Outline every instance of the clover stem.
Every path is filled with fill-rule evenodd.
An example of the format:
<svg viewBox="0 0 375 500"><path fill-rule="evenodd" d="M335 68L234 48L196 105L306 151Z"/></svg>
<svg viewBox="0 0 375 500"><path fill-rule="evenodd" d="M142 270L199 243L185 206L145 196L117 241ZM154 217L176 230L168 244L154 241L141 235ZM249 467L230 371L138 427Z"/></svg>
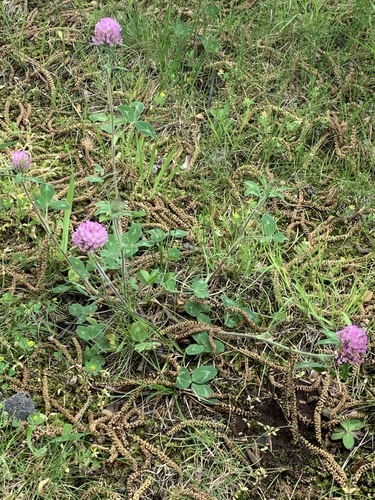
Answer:
<svg viewBox="0 0 375 500"><path fill-rule="evenodd" d="M111 65L109 64L106 69L106 74L107 92L110 120L111 148L111 162L115 196L115 205L116 215L113 221L114 232L119 245L122 245L121 207L121 200L118 187L118 180L116 164L116 139L115 132L114 109ZM126 262L123 248L121 247L121 272L124 283L127 275L126 270Z"/></svg>
<svg viewBox="0 0 375 500"><path fill-rule="evenodd" d="M122 305L126 306L126 303L124 299L117 288L115 286L106 273L96 256L93 252L89 253L91 259L92 259L100 275L103 282L103 285L107 284L114 294L116 298L120 301Z"/></svg>
<svg viewBox="0 0 375 500"><path fill-rule="evenodd" d="M72 265L67 255L61 248L60 244L51 230L47 221L43 217L40 211L35 202L31 196L29 191L24 181L21 179L21 185L25 193L28 200L33 208L34 211L41 224L47 235L53 243L59 253L70 267ZM92 294L96 295L97 291L89 282L89 281L80 274L79 270L75 269L74 270L79 276L82 280L87 290Z"/></svg>

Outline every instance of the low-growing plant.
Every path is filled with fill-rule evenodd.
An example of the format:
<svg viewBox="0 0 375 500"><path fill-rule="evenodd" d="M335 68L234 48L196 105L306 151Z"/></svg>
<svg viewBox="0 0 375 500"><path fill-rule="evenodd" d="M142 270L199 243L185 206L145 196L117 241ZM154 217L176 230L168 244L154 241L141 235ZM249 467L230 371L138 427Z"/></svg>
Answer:
<svg viewBox="0 0 375 500"><path fill-rule="evenodd" d="M147 270L140 270L137 274L138 279L143 285L148 286L155 284L162 286L166 291L170 293L174 293L178 291L176 287L176 274L173 272L164 272L158 269L153 269L150 274Z"/></svg>
<svg viewBox="0 0 375 500"><path fill-rule="evenodd" d="M274 198L283 199L283 191L287 189L283 187L276 187L263 176L259 183L252 181L245 181L246 189L244 195L246 197L250 196L256 199L251 204L251 209L243 224L240 228L235 239L224 257L215 268L214 272L209 275L207 279L207 283L211 282L223 266L229 257L243 240L251 222L257 215L260 209L265 203L267 199ZM263 236L258 240L262 243L274 241L275 242L283 242L285 238L283 234L277 231L277 227L273 217L267 214L263 214L262 219L262 224Z"/></svg>
<svg viewBox="0 0 375 500"><path fill-rule="evenodd" d="M202 279L198 277L196 277L190 285L190 288L194 295L196 297L200 299L208 298L209 296L208 286L207 282Z"/></svg>
<svg viewBox="0 0 375 500"><path fill-rule="evenodd" d="M360 187L367 179L363 172L373 152L365 140L372 120L358 67L368 58L370 27L354 37L356 46L366 47L366 55L353 50L354 65L345 61L353 45L346 45L363 13L345 16L352 3L330 11L340 13L340 25L327 31L328 10L312 6L311 12L292 2L274 4L270 33L265 32L264 2L252 4L250 18L242 5L220 6L199 2L186 7L147 5L130 1L125 13L128 39L122 46L120 23L107 17L95 25L94 52L84 47L85 61L71 69L70 49L80 46L77 20L71 33L65 26L55 30L60 8L53 9L52 25L43 20L41 38L37 36L42 10L35 17L20 6L0 8L8 24L29 37L12 37L10 58L1 77L4 83L17 82L2 112L3 132L43 160L43 179L26 175L32 159L24 150L12 152L12 182L4 182L0 211L4 211L2 234L11 233L12 243L0 247L3 261L2 283L13 292L0 298L5 313L0 364L1 390L36 390L38 406L45 403L48 419L37 413L19 428L11 449L9 433L0 414L4 446L0 454L4 472L0 488L3 496L91 496L96 495L157 496L168 489L171 497L205 497L204 484L213 486L209 494L218 499L274 496L285 490L294 495L305 478L291 491L288 465L278 467L288 453L272 456L272 441L282 439L277 412L267 413L269 398L276 396L292 426L294 445L307 447L328 465L345 493L355 491L360 474L367 475L374 463L364 460L357 470L340 466L341 454L331 454L326 435L351 450L366 421L348 416L346 404L358 403L347 392L363 390L358 380L368 367L358 370L367 353L366 330L351 324L339 332L325 330L326 339L317 339L322 324L332 327L346 313L371 327L371 279L365 281L356 297L357 268L370 269L373 216L360 188L352 190L361 204L347 208L345 196L338 207L320 194L333 180L341 189L347 169L350 173L350 186ZM50 88L54 108L57 101L55 86L67 111L71 102L81 118L89 117L86 140L68 113L53 112L46 121L36 99L48 100L44 85ZM246 440L237 439L247 416L259 413L260 439L253 442L266 453L253 459ZM348 261L361 236L350 232L354 221L362 217L367 242L350 268ZM164 470L154 482L153 464L184 471L172 486L163 484ZM90 434L90 447L64 453L64 443L83 438L82 428ZM28 213L29 202L56 249L38 245L40 233L36 218ZM316 436L310 446L302 440L306 422L313 416ZM190 237L202 236L200 247L179 241L189 233L175 228L180 220L182 228L192 227ZM328 50L344 27L349 32L334 55ZM55 178L66 167L49 161L55 158L70 159L65 179ZM279 175L299 190L283 196ZM289 68L283 69L297 38L298 55ZM337 419L335 428L320 425L320 414ZM314 269L303 287L295 275L309 272L311 259ZM50 445L57 449L59 460L48 468ZM245 21L251 18L252 28L247 35L237 38ZM43 465L44 480L33 466L30 453ZM91 220L78 221L86 199ZM98 159L97 143L110 158L110 174L106 158ZM61 310L45 306L52 292ZM55 146L53 137L63 137L71 146ZM106 86L106 101L91 91L102 87ZM85 67L93 59L96 84ZM340 233L340 220L349 227L347 240ZM263 380L269 375L274 393L264 389ZM340 415L330 407L338 392ZM64 83L81 91L65 96ZM117 486L128 474L127 493ZM245 175L244 204L238 184ZM61 419L57 428L49 427L54 415ZM51 491L42 493L44 481L51 481ZM304 297L297 312L293 300L298 296ZM338 274L330 309L326 305ZM305 317L321 325L310 330ZM89 197L85 191L84 176L91 184ZM37 302L27 300L28 292L37 294ZM69 248L69 232L73 226L73 248ZM16 448L24 432L26 446ZM144 118L147 112L160 133ZM44 82L32 90L37 75ZM300 41L310 40L308 54ZM0 144L1 151L17 142ZM170 219L160 209L171 208ZM44 339L44 329L55 336ZM186 364L178 370L181 354ZM339 247L342 257L331 254ZM56 190L65 181L60 197ZM309 407L319 399L315 412ZM164 446L159 454L156 440Z"/></svg>
<svg viewBox="0 0 375 500"><path fill-rule="evenodd" d="M211 308L209 305L203 304L193 301L187 301L184 305L184 311L192 317L197 319L198 322L204 323L211 324L211 320L207 313L211 312Z"/></svg>
<svg viewBox="0 0 375 500"><path fill-rule="evenodd" d="M259 319L257 314L248 307L242 307L234 300L229 297L223 293L220 298L225 309L234 308L239 309L248 315L254 323L258 323ZM239 314L229 310L225 312L224 319L224 323L227 327L231 328L235 328L239 326L243 321L243 317Z"/></svg>
<svg viewBox="0 0 375 500"><path fill-rule="evenodd" d="M115 117L113 123L115 128L114 133L115 145L121 137L125 135L129 128L129 126L134 126L140 133L157 140L157 136L154 128L147 122L139 119L144 110L144 104L135 100L128 105L120 105L116 108L120 113L121 116ZM95 113L90 115L90 120L94 123L100 123L100 130L112 135L111 114L102 113Z"/></svg>
<svg viewBox="0 0 375 500"><path fill-rule="evenodd" d="M212 388L206 383L213 380L217 375L218 371L214 366L204 365L196 368L191 372L185 367L180 368L175 384L178 389L185 390L190 389L201 399L214 404L217 400L214 398L209 398L214 392Z"/></svg>
<svg viewBox="0 0 375 500"><path fill-rule="evenodd" d="M367 336L364 329L360 329L355 325L350 325L338 332L333 332L327 329L323 330L326 338L318 341L316 345L330 345L336 348L335 353L335 358L339 366L339 371L340 377L344 382L347 379L351 365L360 364L362 363L367 349Z"/></svg>
<svg viewBox="0 0 375 500"><path fill-rule="evenodd" d="M153 350L160 346L160 342L153 340L152 337L149 326L143 321L138 320L132 324L129 328L129 333L131 338L134 342L134 349L140 353L146 351Z"/></svg>
<svg viewBox="0 0 375 500"><path fill-rule="evenodd" d="M330 438L333 440L341 440L345 448L349 450L353 448L355 443L355 439L363 435L364 434L360 431L364 426L364 422L359 419L347 419L342 421L339 425L334 428Z"/></svg>
<svg viewBox="0 0 375 500"><path fill-rule="evenodd" d="M196 342L191 344L185 349L185 353L189 355L198 355L204 353L213 353L213 347L210 342L208 332L202 332L191 335ZM219 354L223 353L224 349L224 344L219 340L213 338L213 342L215 346L215 354Z"/></svg>

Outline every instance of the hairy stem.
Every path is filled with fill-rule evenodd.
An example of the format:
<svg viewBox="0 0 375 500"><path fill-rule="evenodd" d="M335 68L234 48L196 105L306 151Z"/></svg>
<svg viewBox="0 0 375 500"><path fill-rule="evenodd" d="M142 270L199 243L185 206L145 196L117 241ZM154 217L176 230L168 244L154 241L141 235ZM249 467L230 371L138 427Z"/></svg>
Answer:
<svg viewBox="0 0 375 500"><path fill-rule="evenodd" d="M32 198L26 185L24 181L21 181L21 185L25 193L27 198L31 205L37 217L50 240L52 241L60 255L65 260L67 264L71 267L71 263L66 253L62 249L59 242L50 228L47 220L44 219L39 209ZM80 277L84 283L87 290L92 294L97 295L97 290L91 285L87 279L81 276L79 270L75 269L74 270Z"/></svg>
<svg viewBox="0 0 375 500"><path fill-rule="evenodd" d="M116 164L116 139L115 134L114 111L112 80L112 72L111 67L109 64L106 71L107 94L110 118L111 144L111 162L115 195L115 208L118 215L114 218L113 223L114 230L118 243L122 246L121 207L121 200L118 187L118 180ZM127 275L126 270L126 262L123 248L121 248L121 272L124 284Z"/></svg>

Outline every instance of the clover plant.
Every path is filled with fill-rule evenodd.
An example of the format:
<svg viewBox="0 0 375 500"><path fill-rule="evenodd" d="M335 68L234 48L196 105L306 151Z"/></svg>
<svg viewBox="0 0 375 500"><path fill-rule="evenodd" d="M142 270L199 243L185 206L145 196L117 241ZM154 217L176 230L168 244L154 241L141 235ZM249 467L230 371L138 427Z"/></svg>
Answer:
<svg viewBox="0 0 375 500"><path fill-rule="evenodd" d="M360 431L364 425L363 421L359 419L348 419L342 421L339 426L336 426L333 431L331 437L332 440L342 440L343 443L346 449L352 449L355 443L355 438L357 438L362 434Z"/></svg>
<svg viewBox="0 0 375 500"><path fill-rule="evenodd" d="M207 383L215 378L218 372L214 366L206 365L195 368L191 373L186 367L181 367L175 384L178 389L184 390L191 389L199 398L211 403L214 403L218 400L209 397L214 391Z"/></svg>

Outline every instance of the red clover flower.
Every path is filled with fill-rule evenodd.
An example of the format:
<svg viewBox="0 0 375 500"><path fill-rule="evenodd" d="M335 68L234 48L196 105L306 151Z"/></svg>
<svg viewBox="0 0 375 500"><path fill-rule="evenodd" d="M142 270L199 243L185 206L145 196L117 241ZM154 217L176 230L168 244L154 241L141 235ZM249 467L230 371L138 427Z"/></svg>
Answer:
<svg viewBox="0 0 375 500"><path fill-rule="evenodd" d="M101 19L95 26L95 35L92 39L93 44L98 46L107 44L112 47L118 45L122 43L121 31L122 29L119 23L115 20L111 18L107 17Z"/></svg>
<svg viewBox="0 0 375 500"><path fill-rule="evenodd" d="M93 252L99 248L105 245L108 240L108 234L104 226L100 223L88 220L80 224L76 230L73 234L72 239L74 245L78 247L85 252Z"/></svg>
<svg viewBox="0 0 375 500"><path fill-rule="evenodd" d="M13 152L12 151L11 164L12 169L16 172L23 172L27 170L30 166L32 161L30 157L26 152L22 150L18 150Z"/></svg>
<svg viewBox="0 0 375 500"><path fill-rule="evenodd" d="M341 346L340 350L336 353L336 358L338 363L360 364L363 362L367 347L367 341L368 341L365 329L358 328L356 325L350 325L337 333Z"/></svg>

